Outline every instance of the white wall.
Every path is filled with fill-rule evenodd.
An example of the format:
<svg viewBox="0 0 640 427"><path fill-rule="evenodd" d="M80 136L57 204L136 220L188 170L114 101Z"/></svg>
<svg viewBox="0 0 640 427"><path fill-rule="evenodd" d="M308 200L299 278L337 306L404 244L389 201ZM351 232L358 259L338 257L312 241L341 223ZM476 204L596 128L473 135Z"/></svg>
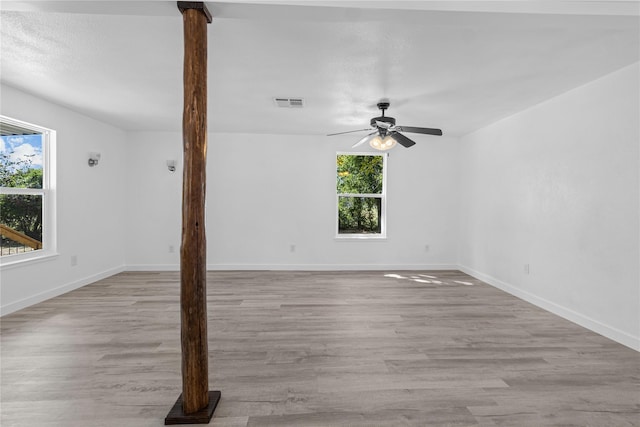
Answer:
<svg viewBox="0 0 640 427"><path fill-rule="evenodd" d="M459 262L464 270L501 288L634 348L640 349L639 200L639 67L637 63L462 138L460 150L460 229ZM524 272L524 264L529 264L530 274Z"/></svg>
<svg viewBox="0 0 640 427"><path fill-rule="evenodd" d="M347 151L354 141L353 135L340 137L237 134L209 134L207 190L207 214L208 264L210 269L268 269L455 268L457 217L455 213L457 178L457 139L417 136L418 144L408 150L400 146L391 151L388 166L388 238L383 241L336 241L335 236L335 156L337 151ZM166 159L181 159L182 148L181 133L136 132L129 135L128 175L129 189L127 203L128 221L127 264L134 269L177 269L179 264L182 165L173 175L166 168ZM175 253L169 253L169 245L174 246Z"/></svg>
<svg viewBox="0 0 640 427"><path fill-rule="evenodd" d="M58 256L45 261L3 266L0 279L0 311L5 314L84 285L122 270L124 266L124 233L125 145L125 133L113 127L4 85L1 86L1 114L52 129L57 131L57 232ZM89 151L96 151L103 154L99 166L91 168L87 165ZM78 256L78 265L71 267L71 255Z"/></svg>

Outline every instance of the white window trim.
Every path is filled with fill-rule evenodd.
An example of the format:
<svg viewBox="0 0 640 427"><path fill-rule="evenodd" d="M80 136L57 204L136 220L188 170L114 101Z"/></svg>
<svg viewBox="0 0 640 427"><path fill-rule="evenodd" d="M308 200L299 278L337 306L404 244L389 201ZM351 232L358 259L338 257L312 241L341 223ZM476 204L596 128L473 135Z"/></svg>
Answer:
<svg viewBox="0 0 640 427"><path fill-rule="evenodd" d="M0 257L0 268L4 269L32 262L42 261L57 256L56 207L56 166L55 161L56 131L40 126L1 115L0 120L6 123L34 130L42 133L43 169L43 189L24 189L0 187L0 194L24 194L43 195L43 249L24 253L8 255Z"/></svg>
<svg viewBox="0 0 640 427"><path fill-rule="evenodd" d="M340 193L336 193L334 214L335 218L335 235L334 239L340 241L367 240L387 240L386 214L387 184L388 162L389 152L337 152L335 158L341 155L366 156L383 156L383 182L381 194L362 194ZM339 234L339 218L338 209L340 197L350 197L370 197L381 198L381 214L380 218L381 224L381 234ZM334 180L336 175L335 168L335 162L334 165ZM335 180L334 187L335 189Z"/></svg>

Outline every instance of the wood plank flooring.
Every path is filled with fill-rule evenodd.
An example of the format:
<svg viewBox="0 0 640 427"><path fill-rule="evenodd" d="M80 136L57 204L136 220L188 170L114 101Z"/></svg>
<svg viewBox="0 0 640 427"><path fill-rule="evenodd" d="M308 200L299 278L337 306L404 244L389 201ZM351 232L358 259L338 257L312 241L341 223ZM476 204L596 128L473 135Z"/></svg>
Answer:
<svg viewBox="0 0 640 427"><path fill-rule="evenodd" d="M210 387L223 392L211 426L283 426L640 426L640 354L456 271L404 272L208 272ZM179 326L179 275L173 272L126 272L1 318L1 426L133 427L160 426L181 390Z"/></svg>

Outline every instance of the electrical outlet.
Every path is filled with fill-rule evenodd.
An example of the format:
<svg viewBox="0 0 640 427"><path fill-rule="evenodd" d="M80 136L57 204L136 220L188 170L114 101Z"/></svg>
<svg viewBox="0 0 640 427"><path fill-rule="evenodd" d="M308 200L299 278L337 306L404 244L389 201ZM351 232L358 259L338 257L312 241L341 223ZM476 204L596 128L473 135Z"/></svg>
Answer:
<svg viewBox="0 0 640 427"><path fill-rule="evenodd" d="M173 245L169 245L168 248L169 253L174 253L175 251L175 246Z"/></svg>
<svg viewBox="0 0 640 427"><path fill-rule="evenodd" d="M71 266L77 266L78 262L78 258L77 255L72 255L70 258L70 262Z"/></svg>
<svg viewBox="0 0 640 427"><path fill-rule="evenodd" d="M295 244L291 244L290 247L290 252L292 252L292 253L296 251L296 246Z"/></svg>
<svg viewBox="0 0 640 427"><path fill-rule="evenodd" d="M530 267L529 264L524 264L524 274L527 275L528 275L530 271Z"/></svg>
<svg viewBox="0 0 640 427"><path fill-rule="evenodd" d="M429 252L430 250L430 245L427 244L424 246L425 252Z"/></svg>

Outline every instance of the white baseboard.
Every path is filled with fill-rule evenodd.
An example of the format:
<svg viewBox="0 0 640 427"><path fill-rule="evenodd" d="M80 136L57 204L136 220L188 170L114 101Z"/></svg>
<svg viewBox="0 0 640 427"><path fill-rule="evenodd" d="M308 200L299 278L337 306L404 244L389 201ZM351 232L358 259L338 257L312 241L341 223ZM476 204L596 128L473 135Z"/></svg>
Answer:
<svg viewBox="0 0 640 427"><path fill-rule="evenodd" d="M126 265L125 271L180 271L180 264L133 264L131 265Z"/></svg>
<svg viewBox="0 0 640 427"><path fill-rule="evenodd" d="M572 310L509 284L493 277L475 270L466 266L458 265L459 270L508 293L581 326L635 350L640 352L640 337L637 337Z"/></svg>
<svg viewBox="0 0 640 427"><path fill-rule="evenodd" d="M457 270L457 265L453 264L435 264L431 265L423 264L408 264L392 265L370 264L207 264L207 270L239 270L243 271L252 270L291 271L362 271L413 270Z"/></svg>
<svg viewBox="0 0 640 427"><path fill-rule="evenodd" d="M457 270L458 266L454 264L435 264L427 265L413 264L391 265L367 264L207 264L207 270L216 271L226 270L249 271L352 271L364 271L368 270L372 271L403 270ZM136 264L126 266L126 271L179 271L179 264Z"/></svg>
<svg viewBox="0 0 640 427"><path fill-rule="evenodd" d="M119 273L125 271L125 266L120 266L75 281L71 283L31 296L15 302L0 306L0 317L22 309L68 292Z"/></svg>

